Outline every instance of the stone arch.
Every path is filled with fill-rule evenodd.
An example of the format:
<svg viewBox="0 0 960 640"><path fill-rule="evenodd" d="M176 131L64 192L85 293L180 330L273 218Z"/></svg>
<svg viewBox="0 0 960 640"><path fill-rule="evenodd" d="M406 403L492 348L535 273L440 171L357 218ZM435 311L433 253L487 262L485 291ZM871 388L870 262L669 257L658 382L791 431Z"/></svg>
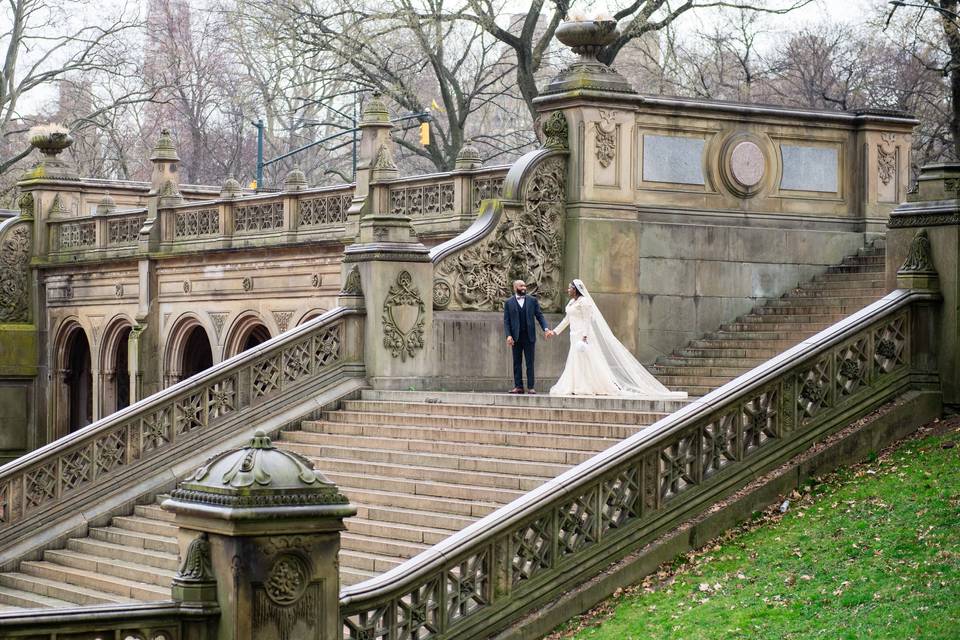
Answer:
<svg viewBox="0 0 960 640"><path fill-rule="evenodd" d="M105 416L131 405L131 381L135 376L130 370L130 360L128 350L128 339L135 323L127 316L122 314L114 317L107 324L103 334L98 361L99 365L100 413Z"/></svg>
<svg viewBox="0 0 960 640"><path fill-rule="evenodd" d="M52 401L53 431L54 438L62 437L91 423L94 418L94 400L93 361L91 347L92 341L77 317L71 317L63 320L57 330L52 360L54 364Z"/></svg>
<svg viewBox="0 0 960 640"><path fill-rule="evenodd" d="M169 386L194 375L212 366L214 362L212 344L207 329L196 314L186 313L176 320L167 335L167 346L165 350L164 367L164 378L165 386Z"/></svg>
<svg viewBox="0 0 960 640"><path fill-rule="evenodd" d="M299 326L310 320L326 313L328 311L325 309L319 308L315 308L306 312L302 315L298 321L295 326Z"/></svg>
<svg viewBox="0 0 960 640"><path fill-rule="evenodd" d="M247 311L239 315L234 321L228 332L224 347L224 359L230 358L270 339L272 336L265 320L253 311Z"/></svg>

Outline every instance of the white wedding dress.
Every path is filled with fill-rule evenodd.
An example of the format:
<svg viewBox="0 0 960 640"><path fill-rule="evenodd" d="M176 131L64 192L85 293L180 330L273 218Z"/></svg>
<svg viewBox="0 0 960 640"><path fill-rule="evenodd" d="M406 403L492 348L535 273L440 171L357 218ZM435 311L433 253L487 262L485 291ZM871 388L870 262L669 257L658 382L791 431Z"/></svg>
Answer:
<svg viewBox="0 0 960 640"><path fill-rule="evenodd" d="M688 397L685 392L672 392L651 375L615 337L581 281L575 279L574 284L583 295L570 301L566 307L566 316L554 330L557 335L569 327L570 335L570 348L564 370L557 382L550 390L550 395L590 395L640 397L646 399L679 399Z"/></svg>

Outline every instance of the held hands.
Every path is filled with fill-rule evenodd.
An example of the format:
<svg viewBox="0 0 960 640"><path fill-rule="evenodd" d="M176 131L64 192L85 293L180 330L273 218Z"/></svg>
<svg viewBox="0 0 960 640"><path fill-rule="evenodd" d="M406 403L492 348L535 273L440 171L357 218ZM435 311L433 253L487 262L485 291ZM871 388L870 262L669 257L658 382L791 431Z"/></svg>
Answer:
<svg viewBox="0 0 960 640"><path fill-rule="evenodd" d="M507 336L506 341L509 347L510 345L510 347L514 346L514 338L511 336Z"/></svg>
<svg viewBox="0 0 960 640"><path fill-rule="evenodd" d="M554 331L550 329L546 329L544 333L545 337L548 339L553 337L556 335Z"/></svg>

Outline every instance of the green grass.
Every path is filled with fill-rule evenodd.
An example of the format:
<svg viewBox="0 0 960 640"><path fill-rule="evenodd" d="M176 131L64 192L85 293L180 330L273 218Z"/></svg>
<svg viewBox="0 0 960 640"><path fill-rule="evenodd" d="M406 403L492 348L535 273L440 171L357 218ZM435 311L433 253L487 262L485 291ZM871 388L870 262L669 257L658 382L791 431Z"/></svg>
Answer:
<svg viewBox="0 0 960 640"><path fill-rule="evenodd" d="M942 422L869 462L823 478L802 495L794 494L785 516L774 509L667 567L556 631L550 638L575 638L579 640L780 638L960 638L960 445L942 448L960 439L960 419Z"/></svg>

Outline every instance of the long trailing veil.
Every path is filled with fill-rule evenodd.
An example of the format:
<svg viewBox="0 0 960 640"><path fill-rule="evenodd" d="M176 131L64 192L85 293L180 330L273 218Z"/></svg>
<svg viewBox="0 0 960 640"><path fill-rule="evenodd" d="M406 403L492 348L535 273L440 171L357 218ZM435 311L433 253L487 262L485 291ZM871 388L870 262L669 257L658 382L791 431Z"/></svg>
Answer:
<svg viewBox="0 0 960 640"><path fill-rule="evenodd" d="M615 380L624 394L639 395L653 399L675 399L688 397L686 392L671 391L661 383L642 366L630 352L613 334L583 282L576 278L573 283L582 296L593 306L594 312L590 314L592 333L595 341L613 374Z"/></svg>

